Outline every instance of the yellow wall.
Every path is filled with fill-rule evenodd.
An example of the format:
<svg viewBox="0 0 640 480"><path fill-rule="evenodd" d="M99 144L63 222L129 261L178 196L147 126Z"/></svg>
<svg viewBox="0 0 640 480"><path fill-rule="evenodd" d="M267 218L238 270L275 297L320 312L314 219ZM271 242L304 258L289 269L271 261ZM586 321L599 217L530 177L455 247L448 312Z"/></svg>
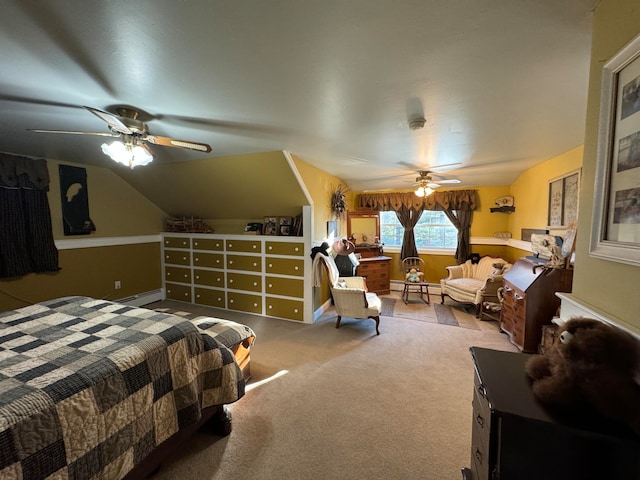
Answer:
<svg viewBox="0 0 640 480"><path fill-rule="evenodd" d="M508 230L512 233L514 239L521 239L521 232L522 228L533 229L545 229L547 225L549 181L581 168L583 159L584 146L579 146L565 153L544 162L524 172L515 180L510 189L510 195L514 196L515 213L509 216Z"/></svg>
<svg viewBox="0 0 640 480"><path fill-rule="evenodd" d="M603 311L636 328L640 328L640 297L637 292L640 281L640 267L594 258L589 255L589 242L592 225L594 192L593 188L595 176L602 67L604 63L636 36L640 31L640 11L637 0L606 0L601 2L595 12L594 19L591 62L584 155L582 190L579 207L579 223L577 235L576 262L573 289L574 295L583 301Z"/></svg>
<svg viewBox="0 0 640 480"><path fill-rule="evenodd" d="M48 197L52 218L52 227L55 239L80 240L88 238L156 234L163 229L165 213L135 189L110 170L104 168L47 160L50 177L50 184ZM59 164L72 165L86 169L89 210L91 218L96 226L96 231L89 235L71 236L64 237L61 208L60 185L58 169Z"/></svg>

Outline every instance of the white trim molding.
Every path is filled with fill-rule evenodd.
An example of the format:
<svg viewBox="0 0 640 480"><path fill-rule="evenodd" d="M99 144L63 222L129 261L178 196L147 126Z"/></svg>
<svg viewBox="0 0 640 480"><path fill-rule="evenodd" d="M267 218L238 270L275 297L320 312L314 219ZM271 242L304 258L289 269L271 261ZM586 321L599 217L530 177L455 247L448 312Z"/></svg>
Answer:
<svg viewBox="0 0 640 480"><path fill-rule="evenodd" d="M160 233L155 235L108 237L78 238L72 239L55 240L55 245L58 250L76 249L125 245L151 243L160 243L161 239Z"/></svg>

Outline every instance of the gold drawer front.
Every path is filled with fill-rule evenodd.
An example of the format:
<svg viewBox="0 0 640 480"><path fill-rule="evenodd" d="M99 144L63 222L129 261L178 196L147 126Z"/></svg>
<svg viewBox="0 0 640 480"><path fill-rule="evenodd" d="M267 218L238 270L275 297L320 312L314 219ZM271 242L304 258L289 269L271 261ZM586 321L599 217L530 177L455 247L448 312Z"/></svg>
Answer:
<svg viewBox="0 0 640 480"><path fill-rule="evenodd" d="M181 251L173 250L165 250L164 252L165 260L165 264L190 265L191 261L191 256L190 252Z"/></svg>
<svg viewBox="0 0 640 480"><path fill-rule="evenodd" d="M261 253L261 241L235 240L226 240L226 251L233 252Z"/></svg>
<svg viewBox="0 0 640 480"><path fill-rule="evenodd" d="M190 302L192 301L191 294L191 286L174 284L172 283L166 283L166 297L170 299L183 301Z"/></svg>
<svg viewBox="0 0 640 480"><path fill-rule="evenodd" d="M231 289L260 292L262 291L262 280L261 276L229 272L231 273L227 273L227 287Z"/></svg>
<svg viewBox="0 0 640 480"><path fill-rule="evenodd" d="M193 275L195 284L205 285L210 286L224 288L225 286L225 281L224 272L220 271L216 271L195 269Z"/></svg>
<svg viewBox="0 0 640 480"><path fill-rule="evenodd" d="M304 256L304 244L295 242L275 242L267 241L265 244L266 253L269 254L299 256Z"/></svg>
<svg viewBox="0 0 640 480"><path fill-rule="evenodd" d="M265 289L266 293L294 297L303 298L304 294L304 280L267 276L265 280Z"/></svg>
<svg viewBox="0 0 640 480"><path fill-rule="evenodd" d="M222 308L226 308L225 293L223 290L209 289L199 288L197 287L194 289L195 293L195 303Z"/></svg>
<svg viewBox="0 0 640 480"><path fill-rule="evenodd" d="M304 276L304 259L296 259L278 258L266 257L266 272L268 273L297 276Z"/></svg>
<svg viewBox="0 0 640 480"><path fill-rule="evenodd" d="M219 239L210 239L194 238L192 241L193 249L203 250L224 251L224 244L223 240Z"/></svg>
<svg viewBox="0 0 640 480"><path fill-rule="evenodd" d="M191 270L188 268L176 267L167 266L165 269L165 280L169 282L176 282L191 283Z"/></svg>
<svg viewBox="0 0 640 480"><path fill-rule="evenodd" d="M253 313L262 314L262 298L260 295L246 294L234 292L227 292L228 302L228 309L248 312Z"/></svg>
<svg viewBox="0 0 640 480"><path fill-rule="evenodd" d="M300 321L303 321L303 302L301 301L270 297L266 297L266 315Z"/></svg>
<svg viewBox="0 0 640 480"><path fill-rule="evenodd" d="M205 267L220 268L224 268L224 255L221 253L210 253L194 252L193 257L193 262L194 266Z"/></svg>
<svg viewBox="0 0 640 480"><path fill-rule="evenodd" d="M262 271L262 258L254 256L227 255L227 261L226 263L227 269L260 272Z"/></svg>
<svg viewBox="0 0 640 480"><path fill-rule="evenodd" d="M164 237L164 246L171 248L190 248L190 238L186 237Z"/></svg>

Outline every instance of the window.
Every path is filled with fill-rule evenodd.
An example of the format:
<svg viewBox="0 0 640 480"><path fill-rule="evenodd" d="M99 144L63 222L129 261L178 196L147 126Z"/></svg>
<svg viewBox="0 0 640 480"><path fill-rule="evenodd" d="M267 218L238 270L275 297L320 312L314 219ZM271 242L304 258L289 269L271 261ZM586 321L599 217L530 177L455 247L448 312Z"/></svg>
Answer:
<svg viewBox="0 0 640 480"><path fill-rule="evenodd" d="M424 210L419 220L414 229L414 233L417 249L457 249L457 240L458 232L443 211ZM380 215L381 239L385 246L390 247L401 247L403 237L404 229L400 223L394 211L382 211Z"/></svg>

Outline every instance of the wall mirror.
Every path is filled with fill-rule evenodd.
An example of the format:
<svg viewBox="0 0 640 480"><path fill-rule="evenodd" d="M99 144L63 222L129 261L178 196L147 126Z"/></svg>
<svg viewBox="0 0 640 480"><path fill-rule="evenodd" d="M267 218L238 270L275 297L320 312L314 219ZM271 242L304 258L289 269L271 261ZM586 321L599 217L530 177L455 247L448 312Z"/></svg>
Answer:
<svg viewBox="0 0 640 480"><path fill-rule="evenodd" d="M379 243L380 235L380 222L378 212L372 210L360 211L356 210L347 212L347 236L357 245L371 245Z"/></svg>

